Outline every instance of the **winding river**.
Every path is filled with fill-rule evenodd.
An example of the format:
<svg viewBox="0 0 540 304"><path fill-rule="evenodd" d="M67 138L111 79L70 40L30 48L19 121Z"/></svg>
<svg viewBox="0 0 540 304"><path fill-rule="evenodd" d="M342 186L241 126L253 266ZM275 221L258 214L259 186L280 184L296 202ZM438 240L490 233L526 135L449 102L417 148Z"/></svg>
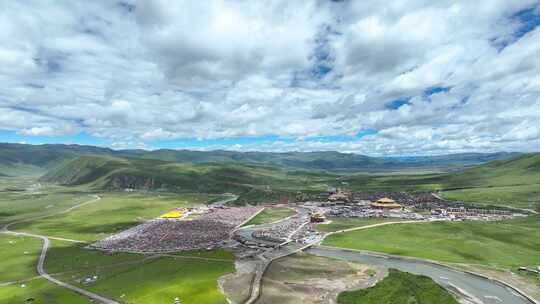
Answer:
<svg viewBox="0 0 540 304"><path fill-rule="evenodd" d="M306 252L315 255L339 259L388 268L394 268L403 271L428 276L438 283L451 291L458 293L469 303L480 304L535 304L512 289L500 283L438 265L425 261L410 259L406 259L382 255L317 246L306 250Z"/></svg>

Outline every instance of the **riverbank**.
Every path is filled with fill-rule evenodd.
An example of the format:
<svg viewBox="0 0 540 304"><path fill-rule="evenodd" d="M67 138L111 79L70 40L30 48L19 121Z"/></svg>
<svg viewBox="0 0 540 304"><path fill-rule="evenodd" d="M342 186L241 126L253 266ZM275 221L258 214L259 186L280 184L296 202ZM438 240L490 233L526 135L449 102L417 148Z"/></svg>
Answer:
<svg viewBox="0 0 540 304"><path fill-rule="evenodd" d="M363 251L338 248L334 248L323 246L317 246L309 249L305 252L315 255L339 259L371 265L397 269L415 274L425 275L431 278L439 284L449 289L456 289L471 299L472 303L481 299L486 302L486 297L490 299L498 299L496 303L521 304L539 304L536 301L517 288L487 277L474 273L456 269L433 261L427 261L414 258L404 257Z"/></svg>
<svg viewBox="0 0 540 304"><path fill-rule="evenodd" d="M516 271L519 267L524 266L535 268L540 264L540 237L540 216L530 216L526 218L492 222L469 221L457 222L425 222L418 224L387 225L329 235L323 240L323 245L342 248L364 250L402 256L408 256L448 263L454 263L476 265L483 265L495 269L504 269Z"/></svg>

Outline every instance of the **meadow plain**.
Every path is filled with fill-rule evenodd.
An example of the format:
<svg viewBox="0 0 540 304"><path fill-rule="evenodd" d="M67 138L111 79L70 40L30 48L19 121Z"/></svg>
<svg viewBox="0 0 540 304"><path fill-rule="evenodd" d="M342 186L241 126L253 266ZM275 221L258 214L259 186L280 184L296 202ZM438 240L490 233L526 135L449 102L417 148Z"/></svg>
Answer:
<svg viewBox="0 0 540 304"><path fill-rule="evenodd" d="M41 240L29 237L0 234L0 303L24 303L30 299L34 299L33 303L46 304L50 303L54 304L73 303L77 304L82 303L90 303L88 299L64 288L59 287L38 276L36 270L36 265L42 246Z"/></svg>
<svg viewBox="0 0 540 304"><path fill-rule="evenodd" d="M224 295L220 293L217 283L218 278L223 275L234 271L234 264L232 260L226 261L218 261L211 259L193 259L180 256L176 257L168 256L145 257L132 263L124 262L108 265L102 261L98 265L91 267L82 267L74 265L69 272L55 276L61 280L84 288L102 295L128 303L147 303L151 304L172 303L176 297L187 303L201 303L206 304L227 303ZM97 280L88 283L83 280L95 277ZM103 254L95 252L96 257ZM93 256L88 259L93 261ZM103 259L101 256L96 259Z"/></svg>

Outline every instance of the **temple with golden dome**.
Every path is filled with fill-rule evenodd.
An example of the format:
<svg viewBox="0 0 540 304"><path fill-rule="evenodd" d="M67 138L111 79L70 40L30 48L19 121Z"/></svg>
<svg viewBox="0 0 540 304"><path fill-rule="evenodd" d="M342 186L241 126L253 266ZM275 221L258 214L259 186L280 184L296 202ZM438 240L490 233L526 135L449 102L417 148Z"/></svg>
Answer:
<svg viewBox="0 0 540 304"><path fill-rule="evenodd" d="M371 207L379 209L401 209L402 207L402 205L397 203L396 202L395 200L385 197L380 199L377 200L377 201L370 203Z"/></svg>

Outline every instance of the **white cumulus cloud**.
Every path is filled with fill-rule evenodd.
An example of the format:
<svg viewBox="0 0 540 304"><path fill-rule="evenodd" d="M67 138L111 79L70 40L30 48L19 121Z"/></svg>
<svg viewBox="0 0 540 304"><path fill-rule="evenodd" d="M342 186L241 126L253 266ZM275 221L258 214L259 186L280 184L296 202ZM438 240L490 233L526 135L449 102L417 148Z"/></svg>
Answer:
<svg viewBox="0 0 540 304"><path fill-rule="evenodd" d="M230 0L184 1L149 0L57 2L30 1L7 1L0 12L0 129L26 136L58 136L84 133L111 143L115 147L153 147L155 141L232 138L223 145L208 145L204 148L281 151L335 150L371 154L416 154L510 150L536 151L540 149L538 122L540 118L540 5L535 0L415 1L235 1ZM237 144L234 138L266 136L288 139ZM363 130L371 130L373 134L360 138L354 136Z"/></svg>

